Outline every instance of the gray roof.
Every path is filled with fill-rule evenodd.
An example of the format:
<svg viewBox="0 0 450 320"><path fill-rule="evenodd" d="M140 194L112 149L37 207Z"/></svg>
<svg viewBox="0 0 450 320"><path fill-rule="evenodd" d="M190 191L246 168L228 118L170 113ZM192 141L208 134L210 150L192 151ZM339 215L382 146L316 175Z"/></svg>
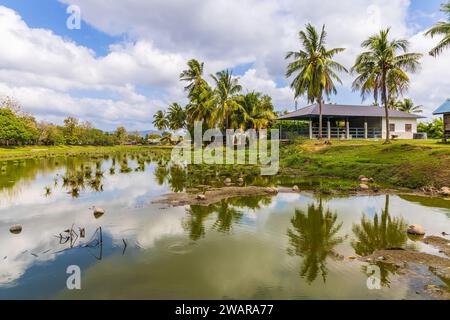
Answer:
<svg viewBox="0 0 450 320"><path fill-rule="evenodd" d="M448 113L450 113L450 99L447 99L438 109L433 112L434 115Z"/></svg>
<svg viewBox="0 0 450 320"><path fill-rule="evenodd" d="M323 116L359 117L385 117L385 108L374 106L350 105L322 104L322 112ZM318 104L313 104L281 116L275 120L293 120L301 118L305 119L312 117L319 116L319 108ZM423 118L425 117L415 114L413 114L390 109L389 114L390 117L407 118Z"/></svg>

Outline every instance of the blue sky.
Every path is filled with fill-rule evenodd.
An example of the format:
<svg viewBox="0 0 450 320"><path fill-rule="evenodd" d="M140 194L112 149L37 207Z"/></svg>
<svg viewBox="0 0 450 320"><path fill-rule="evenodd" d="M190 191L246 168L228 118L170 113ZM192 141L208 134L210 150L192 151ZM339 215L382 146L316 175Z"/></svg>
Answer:
<svg viewBox="0 0 450 320"><path fill-rule="evenodd" d="M74 67L75 71L56 71L51 61L34 65L9 69L10 63L0 61L0 65L9 70L9 78L0 78L0 95L15 95L23 105L40 118L61 123L64 111L109 130L123 122L133 129L150 129L152 112L175 101L183 103L185 98L177 77L188 59L195 57L206 62L208 74L227 67L242 78L244 86L250 90L260 90L272 94L278 110L293 109L293 98L284 75L285 63L283 53L294 45L296 30L289 31L286 26L295 25L299 28L311 20L316 24L323 23L322 17L305 8L321 6L315 0L285 1L272 0L240 2L208 6L208 1L204 1L205 8L198 9L208 18L191 18L185 3L174 0L165 2L137 0L130 4L113 0L106 8L103 1L89 0L0 0L0 5L13 10L27 26L32 45L45 52L54 48L47 42L54 42L69 47L69 43L76 43L76 49L62 50L69 55L63 58L70 63L71 55L78 58L67 69ZM404 0L392 1L392 8L387 6L387 0L346 0L343 7L354 9L355 13L349 12L348 17L336 15L336 8L330 8L329 12L320 11L326 18L327 26L331 25L329 32L335 40L341 36L333 25L344 27L355 33L336 40L353 48L353 56L364 33L357 29L364 25L364 15L373 12L373 6L382 14L372 16L375 26L368 28L367 35L373 30L390 25L403 36L411 39L415 48L424 45L418 35L444 16L438 11L442 0L411 0L406 9ZM446 82L439 87L431 85L432 69L421 77L417 76L417 86L409 91L418 103L425 106L427 116L445 96L438 92L449 91ZM66 26L68 4L80 4L83 20L81 30L69 30ZM332 98L332 102L358 104L362 102L358 94L351 91L346 80L339 88L339 94ZM436 61L428 58L424 64L429 68L444 69L448 62L448 56ZM44 46L32 29L51 30L56 37L46 38ZM45 96L51 96L51 106L46 106L44 102L36 102L30 94L34 90ZM222 20L215 10L232 14L233 26L228 24L230 19ZM84 64L92 76L81 75ZM68 101L67 109L58 105L58 101ZM92 50L92 56L83 52L83 47ZM360 23L352 21L356 16L363 16ZM11 74L20 75L25 78L11 79ZM343 60L348 63L352 61L349 53ZM42 85L36 78L42 76ZM355 22L355 28L348 25Z"/></svg>

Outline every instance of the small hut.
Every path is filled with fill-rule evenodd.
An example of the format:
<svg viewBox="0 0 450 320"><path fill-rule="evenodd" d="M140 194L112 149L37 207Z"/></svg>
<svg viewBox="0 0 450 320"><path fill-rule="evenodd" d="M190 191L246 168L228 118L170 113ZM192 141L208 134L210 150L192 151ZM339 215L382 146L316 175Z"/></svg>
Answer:
<svg viewBox="0 0 450 320"><path fill-rule="evenodd" d="M450 99L447 99L437 110L432 113L435 115L443 115L444 129L444 138L443 136L444 141L450 139Z"/></svg>

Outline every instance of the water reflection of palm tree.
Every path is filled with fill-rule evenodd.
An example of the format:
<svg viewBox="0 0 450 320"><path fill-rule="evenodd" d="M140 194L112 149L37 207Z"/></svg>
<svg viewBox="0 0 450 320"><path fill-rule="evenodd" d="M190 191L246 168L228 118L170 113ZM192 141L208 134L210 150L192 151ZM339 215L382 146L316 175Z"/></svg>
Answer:
<svg viewBox="0 0 450 320"><path fill-rule="evenodd" d="M384 249L401 248L407 243L407 236L405 232L407 225L403 218L396 217L392 218L389 213L389 195L386 195L385 209L381 211L381 216L375 214L372 220L364 215L363 216L359 225L353 225L352 230L358 240L352 241L352 246L357 254L363 256L369 255L377 250Z"/></svg>
<svg viewBox="0 0 450 320"><path fill-rule="evenodd" d="M407 223L401 218L396 217L392 218L389 213L389 195L386 195L385 208L381 213L381 217L376 213L371 221L364 214L359 225L353 225L352 231L358 239L352 242L352 244L356 254L363 256L369 255L377 250L399 248L404 247L407 241L407 236L405 231L407 227ZM389 280L388 276L395 273L395 266L378 262L376 263L380 270L380 279L381 285L389 287ZM362 266L362 271L367 274L366 266Z"/></svg>
<svg viewBox="0 0 450 320"><path fill-rule="evenodd" d="M189 232L189 236L191 240L198 240L205 235L205 228L204 224L209 215L216 211L216 206L214 205L205 206L197 205L192 205L186 210L187 216L183 221L183 228Z"/></svg>
<svg viewBox="0 0 450 320"><path fill-rule="evenodd" d="M159 185L163 185L165 181L168 176L169 172L165 164L158 164L158 165L154 173L155 178L157 182Z"/></svg>
<svg viewBox="0 0 450 320"><path fill-rule="evenodd" d="M243 212L238 210L229 204L227 200L222 200L216 207L217 216L217 220L214 224L215 229L221 232L229 232L233 223L238 221L243 217Z"/></svg>
<svg viewBox="0 0 450 320"><path fill-rule="evenodd" d="M343 242L344 238L336 236L342 225L342 223L336 225L337 215L327 209L325 212L321 200L318 205L312 204L308 206L307 214L301 210L295 210L295 215L291 220L293 229L289 229L287 234L290 242L290 247L288 250L288 255L304 257L300 271L300 277L306 277L307 283L312 283L317 277L320 272L325 283L327 273L326 262L327 256L336 259L340 256L334 250L335 246Z"/></svg>
<svg viewBox="0 0 450 320"><path fill-rule="evenodd" d="M179 192L183 191L186 185L187 180L187 176L186 172L182 167L175 165L170 167L170 175L168 181L170 185L173 192Z"/></svg>

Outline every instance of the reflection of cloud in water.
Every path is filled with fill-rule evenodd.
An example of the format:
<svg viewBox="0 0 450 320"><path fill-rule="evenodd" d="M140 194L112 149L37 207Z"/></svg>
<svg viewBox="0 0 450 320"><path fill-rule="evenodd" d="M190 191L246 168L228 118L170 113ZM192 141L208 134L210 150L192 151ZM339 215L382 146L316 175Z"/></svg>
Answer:
<svg viewBox="0 0 450 320"><path fill-rule="evenodd" d="M26 270L35 263L55 259L55 252L65 248L58 243L59 239L55 237L73 224L77 227L81 226L86 228L86 238L89 238L98 226L103 226L104 232L111 234L114 243L120 244L123 238L129 238L147 248L152 246L156 240L168 234L178 234L184 232L180 223L181 217L184 213L184 207L169 211L159 209L153 205L137 210L132 209L137 197L146 197L149 203L153 197L167 191L160 187L154 185L151 174L132 174L126 175L118 175L105 178L105 188L103 193L92 193L88 191L77 199L73 199L59 189L54 190L50 197L43 197L44 187L54 180L51 176L41 177L24 190L10 203L2 202L0 209L0 285L10 284L15 280L21 277ZM106 210L106 214L98 220L94 218L92 212L88 208L93 204ZM24 227L22 233L18 235L12 235L9 231L9 227L13 224L20 224Z"/></svg>

